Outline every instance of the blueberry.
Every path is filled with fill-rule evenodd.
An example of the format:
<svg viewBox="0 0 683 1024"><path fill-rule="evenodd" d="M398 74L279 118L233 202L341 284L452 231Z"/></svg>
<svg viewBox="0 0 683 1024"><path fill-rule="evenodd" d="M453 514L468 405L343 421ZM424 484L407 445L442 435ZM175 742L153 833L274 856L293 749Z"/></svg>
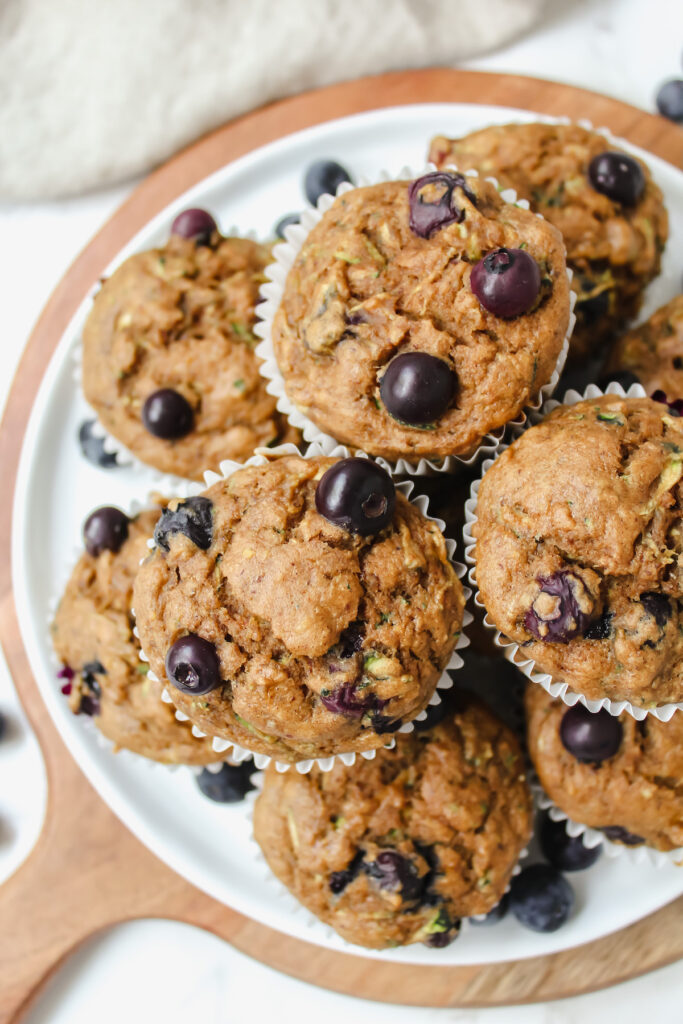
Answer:
<svg viewBox="0 0 683 1024"><path fill-rule="evenodd" d="M337 189L342 182L352 182L351 176L341 165L333 161L325 160L319 160L310 165L304 177L304 191L307 199L313 206L317 203L319 198L324 194L336 195Z"/></svg>
<svg viewBox="0 0 683 1024"><path fill-rule="evenodd" d="M168 679L179 691L193 695L202 695L211 691L221 684L219 659L214 644L197 635L190 633L178 639L168 651L165 662Z"/></svg>
<svg viewBox="0 0 683 1024"><path fill-rule="evenodd" d="M627 846L632 846L641 845L645 842L644 838L632 833L620 826L607 826L600 829L610 841L621 843Z"/></svg>
<svg viewBox="0 0 683 1024"><path fill-rule="evenodd" d="M300 221L300 214L296 214L289 214L280 219L275 226L275 235L281 239L285 239L285 229L291 225L298 224Z"/></svg>
<svg viewBox="0 0 683 1024"><path fill-rule="evenodd" d="M424 945L433 948L444 948L451 944L458 936L460 928L460 921L452 919L442 907L434 918L427 927L427 935L424 941Z"/></svg>
<svg viewBox="0 0 683 1024"><path fill-rule="evenodd" d="M181 502L174 508L167 507L163 509L154 531L154 541L156 545L164 550L169 552L169 537L178 533L182 534L192 541L200 550L206 550L210 547L213 537L213 504L210 499L196 495Z"/></svg>
<svg viewBox="0 0 683 1024"><path fill-rule="evenodd" d="M356 683L348 682L328 693L321 694L321 701L328 711L350 717L360 718L365 714L381 711L387 702L380 699L373 693L363 690L359 691Z"/></svg>
<svg viewBox="0 0 683 1024"><path fill-rule="evenodd" d="M437 231L453 223L462 223L466 212L456 204L455 189L460 189L474 205L477 199L467 185L465 177L461 174L444 172L435 172L423 176L413 181L410 186L408 195L409 207L409 227L420 238L429 238Z"/></svg>
<svg viewBox="0 0 683 1024"><path fill-rule="evenodd" d="M474 926L489 926L497 923L506 917L509 907L509 894L505 893L499 902L484 916L478 919L474 918L469 919Z"/></svg>
<svg viewBox="0 0 683 1024"><path fill-rule="evenodd" d="M659 113L663 116L677 123L683 123L683 80L679 79L672 79L663 84L657 93L656 102Z"/></svg>
<svg viewBox="0 0 683 1024"><path fill-rule="evenodd" d="M403 423L421 425L432 423L444 414L452 402L457 386L456 374L444 360L423 352L406 352L395 357L389 364L380 382L380 396L390 415Z"/></svg>
<svg viewBox="0 0 683 1024"><path fill-rule="evenodd" d="M87 419L82 422L78 431L78 440L82 454L88 461L100 468L109 469L118 465L116 453L106 452L104 445L104 438L96 435L93 431L96 419Z"/></svg>
<svg viewBox="0 0 683 1024"><path fill-rule="evenodd" d="M540 592L525 615L524 624L527 630L538 640L543 642L566 643L571 639L586 632L592 618L593 600L580 577L569 570L562 570L548 577L538 577L536 582L540 585Z"/></svg>
<svg viewBox="0 0 683 1024"><path fill-rule="evenodd" d="M423 879L418 876L415 866L410 860L394 850L382 850L377 856L375 861L363 863L363 869L377 884L380 889L393 892L400 892L403 899L407 902L414 902L420 899L424 884Z"/></svg>
<svg viewBox="0 0 683 1024"><path fill-rule="evenodd" d="M403 724L403 718L393 718L374 712L371 715L371 722L373 730L379 735L391 734L399 730ZM383 706L385 702L377 698L375 704Z"/></svg>
<svg viewBox="0 0 683 1024"><path fill-rule="evenodd" d="M174 440L184 437L192 430L194 423L194 414L192 408L186 399L178 392L169 388L163 388L154 392L145 400L142 410L142 420L147 431L156 437L167 440Z"/></svg>
<svg viewBox="0 0 683 1024"><path fill-rule="evenodd" d="M578 703L564 712L560 725L560 738L565 749L581 763L599 763L612 757L618 752L622 740L623 729L619 719L604 709L592 713L583 705Z"/></svg>
<svg viewBox="0 0 683 1024"><path fill-rule="evenodd" d="M591 160L588 170L588 179L594 189L616 202L626 206L633 206L640 200L645 188L645 177L641 166L634 158L622 153L609 151L597 155Z"/></svg>
<svg viewBox="0 0 683 1024"><path fill-rule="evenodd" d="M338 895L353 881L358 874L362 866L364 857L363 852L359 850L346 868L338 871L332 872L329 877L329 887L333 894Z"/></svg>
<svg viewBox="0 0 683 1024"><path fill-rule="evenodd" d="M529 311L537 300L541 286L541 274L537 263L529 253L522 249L507 248L501 247L489 253L473 266L470 278L470 286L473 293L484 308L493 315L503 318L513 318Z"/></svg>
<svg viewBox="0 0 683 1024"><path fill-rule="evenodd" d="M610 304L608 291L603 291L580 301L578 301L576 309L577 316L580 317L584 325L593 325L608 313Z"/></svg>
<svg viewBox="0 0 683 1024"><path fill-rule="evenodd" d="M356 620L346 627L342 632L339 639L340 651L339 657L343 659L349 658L361 650L365 633L365 623L361 620Z"/></svg>
<svg viewBox="0 0 683 1024"><path fill-rule="evenodd" d="M601 849L600 844L592 848L585 846L581 836L572 837L567 833L565 821L555 821L547 814L542 816L538 834L541 847L544 855L550 863L560 871L581 871L593 865L601 855Z"/></svg>
<svg viewBox="0 0 683 1024"><path fill-rule="evenodd" d="M211 771L205 767L197 777L197 784L203 795L216 802L223 803L235 803L243 800L247 793L256 787L251 781L251 777L255 770L253 762L249 760L236 765L223 763L218 772Z"/></svg>
<svg viewBox="0 0 683 1024"><path fill-rule="evenodd" d="M612 624L614 617L614 613L606 611L600 618L596 620L588 627L584 633L585 639L596 640L603 640L608 639L612 636L613 630Z"/></svg>
<svg viewBox="0 0 683 1024"><path fill-rule="evenodd" d="M392 521L396 499L393 481L387 472L371 460L359 458L348 458L335 463L324 474L316 487L315 500L317 512L333 524L353 533L368 535L378 533Z"/></svg>
<svg viewBox="0 0 683 1024"><path fill-rule="evenodd" d="M658 592L645 592L639 598L640 602L650 616L654 618L657 625L660 629L664 629L672 614L671 604L667 596Z"/></svg>
<svg viewBox="0 0 683 1024"><path fill-rule="evenodd" d="M510 909L520 923L531 930L547 933L554 932L564 925L570 916L574 903L574 892L571 886L559 871L554 866L543 864L535 864L524 869L512 879L510 894Z"/></svg>
<svg viewBox="0 0 683 1024"><path fill-rule="evenodd" d="M175 218L171 226L171 233L194 241L198 245L209 245L213 234L218 230L214 218L205 210L198 208L191 208L183 211Z"/></svg>
<svg viewBox="0 0 683 1024"><path fill-rule="evenodd" d="M72 683L75 673L71 666L64 664L62 668L57 673L57 679L66 681L60 686L61 694L68 696L71 694L73 685Z"/></svg>
<svg viewBox="0 0 683 1024"><path fill-rule="evenodd" d="M83 537L86 550L91 556L96 557L106 550L113 552L118 552L128 536L129 519L120 509L108 506L103 506L92 512L85 522L83 528Z"/></svg>
<svg viewBox="0 0 683 1024"><path fill-rule="evenodd" d="M626 392L634 384L639 384L640 380L634 373L624 370L606 373L601 376L598 381L598 386L605 391L610 382L619 383Z"/></svg>
<svg viewBox="0 0 683 1024"><path fill-rule="evenodd" d="M654 401L665 404L669 409L673 416L678 417L683 416L683 399L675 399L669 400L663 390L657 389L652 393L651 397Z"/></svg>

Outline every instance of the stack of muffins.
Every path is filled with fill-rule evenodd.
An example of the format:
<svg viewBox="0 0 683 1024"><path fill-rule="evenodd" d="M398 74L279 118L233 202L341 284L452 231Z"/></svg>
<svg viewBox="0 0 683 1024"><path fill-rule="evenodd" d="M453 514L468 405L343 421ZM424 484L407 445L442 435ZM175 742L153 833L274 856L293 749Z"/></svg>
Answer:
<svg viewBox="0 0 683 1024"><path fill-rule="evenodd" d="M575 126L509 125L431 143L435 170L411 179L354 187L348 182L288 227L269 271L270 246L221 234L211 214L192 208L175 218L167 245L128 258L97 293L83 336L83 387L108 441L89 428L80 434L83 452L105 469L118 464L109 443L170 478L137 515L103 505L85 520L83 552L64 591L52 626L60 679L73 711L90 717L108 742L158 762L202 767L199 787L215 800L237 800L256 784L254 836L273 873L304 905L351 943L378 948L419 942L441 948L456 938L463 918L488 925L510 908L521 923L546 932L562 925L572 911L572 890L562 873L596 859L573 826L602 829L609 841L668 850L683 846L682 654L683 476L683 318L678 300L614 343L605 369L640 387L572 396L553 411L542 405L558 382L566 358L590 376L658 271L668 228L664 205L647 168L596 133ZM467 495L483 453L497 456L473 488L465 534L477 604L488 614L462 669L467 597L452 559ZM540 837L549 863L518 869L533 828L533 804L520 728L515 714L526 715L528 755L557 818L573 819L571 834L546 819ZM517 673L502 655L531 679L521 704ZM580 321L570 343L575 300Z"/></svg>

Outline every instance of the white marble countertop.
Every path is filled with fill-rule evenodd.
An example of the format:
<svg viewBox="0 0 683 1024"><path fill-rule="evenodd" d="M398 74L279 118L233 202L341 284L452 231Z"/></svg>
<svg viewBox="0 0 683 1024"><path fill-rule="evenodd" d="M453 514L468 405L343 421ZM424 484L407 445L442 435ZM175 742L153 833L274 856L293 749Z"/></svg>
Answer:
<svg viewBox="0 0 683 1024"><path fill-rule="evenodd" d="M166 1024L185 1024L192 1018L207 1024L270 1021L274 1010L287 1018L295 1013L303 1020L325 1019L328 1024L347 1021L350 1015L379 1022L451 1021L460 1024L566 1024L593 1021L641 1024L643 1018L665 1022L679 1020L683 998L683 964L675 965L605 992L545 1005L484 1010L419 1010L361 1002L303 985L252 962L215 937L180 924L150 921L121 926L88 944L56 976L27 1017L28 1024L118 1024L123 1018L136 1023L161 1020ZM573 3L551 0L552 14L543 27L510 47L465 65L472 68L528 74L563 81L606 93L652 111L657 87L665 78L680 76L683 41L683 5L677 0L577 0ZM0 204L0 279L3 283L3 328L0 336L3 370L0 376L0 405L4 402L21 349L49 293L72 259L133 187L134 183L69 201L31 204ZM0 658L0 709L11 717L11 734L0 750L0 882L24 859L39 829L45 801L45 782L40 754L17 701L3 663ZM170 983L168 964L178 965Z"/></svg>

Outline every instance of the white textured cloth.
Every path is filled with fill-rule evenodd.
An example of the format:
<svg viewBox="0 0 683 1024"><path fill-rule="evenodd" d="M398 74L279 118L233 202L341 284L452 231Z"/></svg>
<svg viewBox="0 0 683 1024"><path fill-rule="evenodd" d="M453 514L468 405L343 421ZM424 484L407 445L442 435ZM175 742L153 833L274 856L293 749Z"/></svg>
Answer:
<svg viewBox="0 0 683 1024"><path fill-rule="evenodd" d="M201 134L260 104L310 88L388 69L452 63L494 47L531 27L540 16L547 0L0 0L0 196L11 198L57 197L116 182L149 169Z"/></svg>

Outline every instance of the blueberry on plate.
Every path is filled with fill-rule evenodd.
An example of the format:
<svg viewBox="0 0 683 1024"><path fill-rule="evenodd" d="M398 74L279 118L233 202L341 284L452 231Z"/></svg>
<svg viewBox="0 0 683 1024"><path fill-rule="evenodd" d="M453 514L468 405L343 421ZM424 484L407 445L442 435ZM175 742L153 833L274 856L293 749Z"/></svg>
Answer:
<svg viewBox="0 0 683 1024"><path fill-rule="evenodd" d="M501 247L487 254L473 266L470 277L471 290L483 308L495 316L507 319L513 318L528 312L535 304L541 288L541 275L538 265L531 255L523 249Z"/></svg>
<svg viewBox="0 0 683 1024"><path fill-rule="evenodd" d="M255 771L254 761L249 760L236 765L226 763L222 764L219 771L213 771L205 767L196 778L199 789L207 798L220 803L234 803L242 801L247 793L255 788L251 778Z"/></svg>
<svg viewBox="0 0 683 1024"><path fill-rule="evenodd" d="M117 454L105 450L104 438L94 433L93 429L97 421L93 419L86 419L80 424L78 432L78 439L81 452L87 461L100 468L109 469L118 466Z"/></svg>
<svg viewBox="0 0 683 1024"><path fill-rule="evenodd" d="M179 638L170 648L166 656L165 664L168 680L181 692L193 695L205 695L221 684L220 665L215 646L210 641L191 633Z"/></svg>
<svg viewBox="0 0 683 1024"><path fill-rule="evenodd" d="M276 223L274 231L276 236L281 239L285 240L285 232L286 228L292 225L300 223L300 214L293 213L284 216Z"/></svg>
<svg viewBox="0 0 683 1024"><path fill-rule="evenodd" d="M202 208L191 208L183 211L175 218L171 226L171 233L194 241L198 245L209 245L213 233L217 231L217 225L212 215Z"/></svg>
<svg viewBox="0 0 683 1024"><path fill-rule="evenodd" d="M661 115L677 123L683 123L683 80L679 79L672 79L662 85L657 94L656 101L657 109Z"/></svg>
<svg viewBox="0 0 683 1024"><path fill-rule="evenodd" d="M148 432L157 437L166 440L174 440L184 437L192 430L194 423L194 413L189 403L182 394L170 388L162 388L149 395L143 404L142 413L142 422Z"/></svg>
<svg viewBox="0 0 683 1024"><path fill-rule="evenodd" d="M513 877L509 895L511 912L523 926L538 932L548 933L556 931L566 923L573 909L575 897L572 887L558 870L554 866L543 864L535 864L523 869L517 876Z"/></svg>
<svg viewBox="0 0 683 1024"><path fill-rule="evenodd" d="M470 924L477 926L489 926L495 924L506 917L509 907L509 894L505 893L499 902L487 914L480 917L474 917L470 918Z"/></svg>
<svg viewBox="0 0 683 1024"><path fill-rule="evenodd" d="M368 459L351 457L344 459L332 465L324 474L318 483L315 494L315 502L318 513L335 525L352 533L367 535L378 533L392 521L395 505L395 486L389 474L379 465Z"/></svg>
<svg viewBox="0 0 683 1024"><path fill-rule="evenodd" d="M554 821L549 815L545 814L541 817L540 827L538 833L540 845L544 855L550 863L560 871L581 871L593 865L599 858L602 852L599 844L592 848L585 846L581 835L573 837L567 833L565 821Z"/></svg>
<svg viewBox="0 0 683 1024"><path fill-rule="evenodd" d="M96 557L106 550L114 553L118 552L128 536L129 517L118 508L110 506L103 506L92 512L85 521L83 528L83 539L86 550L91 556Z"/></svg>
<svg viewBox="0 0 683 1024"><path fill-rule="evenodd" d="M319 160L311 164L305 173L304 182L304 192L309 203L315 205L320 197L325 194L335 195L340 183L352 181L350 174L338 163L328 160Z"/></svg>
<svg viewBox="0 0 683 1024"><path fill-rule="evenodd" d="M594 712L589 711L584 705L578 703L564 712L560 725L560 739L566 750L581 763L597 764L614 756L618 751L622 741L623 729L619 719L604 709Z"/></svg>

